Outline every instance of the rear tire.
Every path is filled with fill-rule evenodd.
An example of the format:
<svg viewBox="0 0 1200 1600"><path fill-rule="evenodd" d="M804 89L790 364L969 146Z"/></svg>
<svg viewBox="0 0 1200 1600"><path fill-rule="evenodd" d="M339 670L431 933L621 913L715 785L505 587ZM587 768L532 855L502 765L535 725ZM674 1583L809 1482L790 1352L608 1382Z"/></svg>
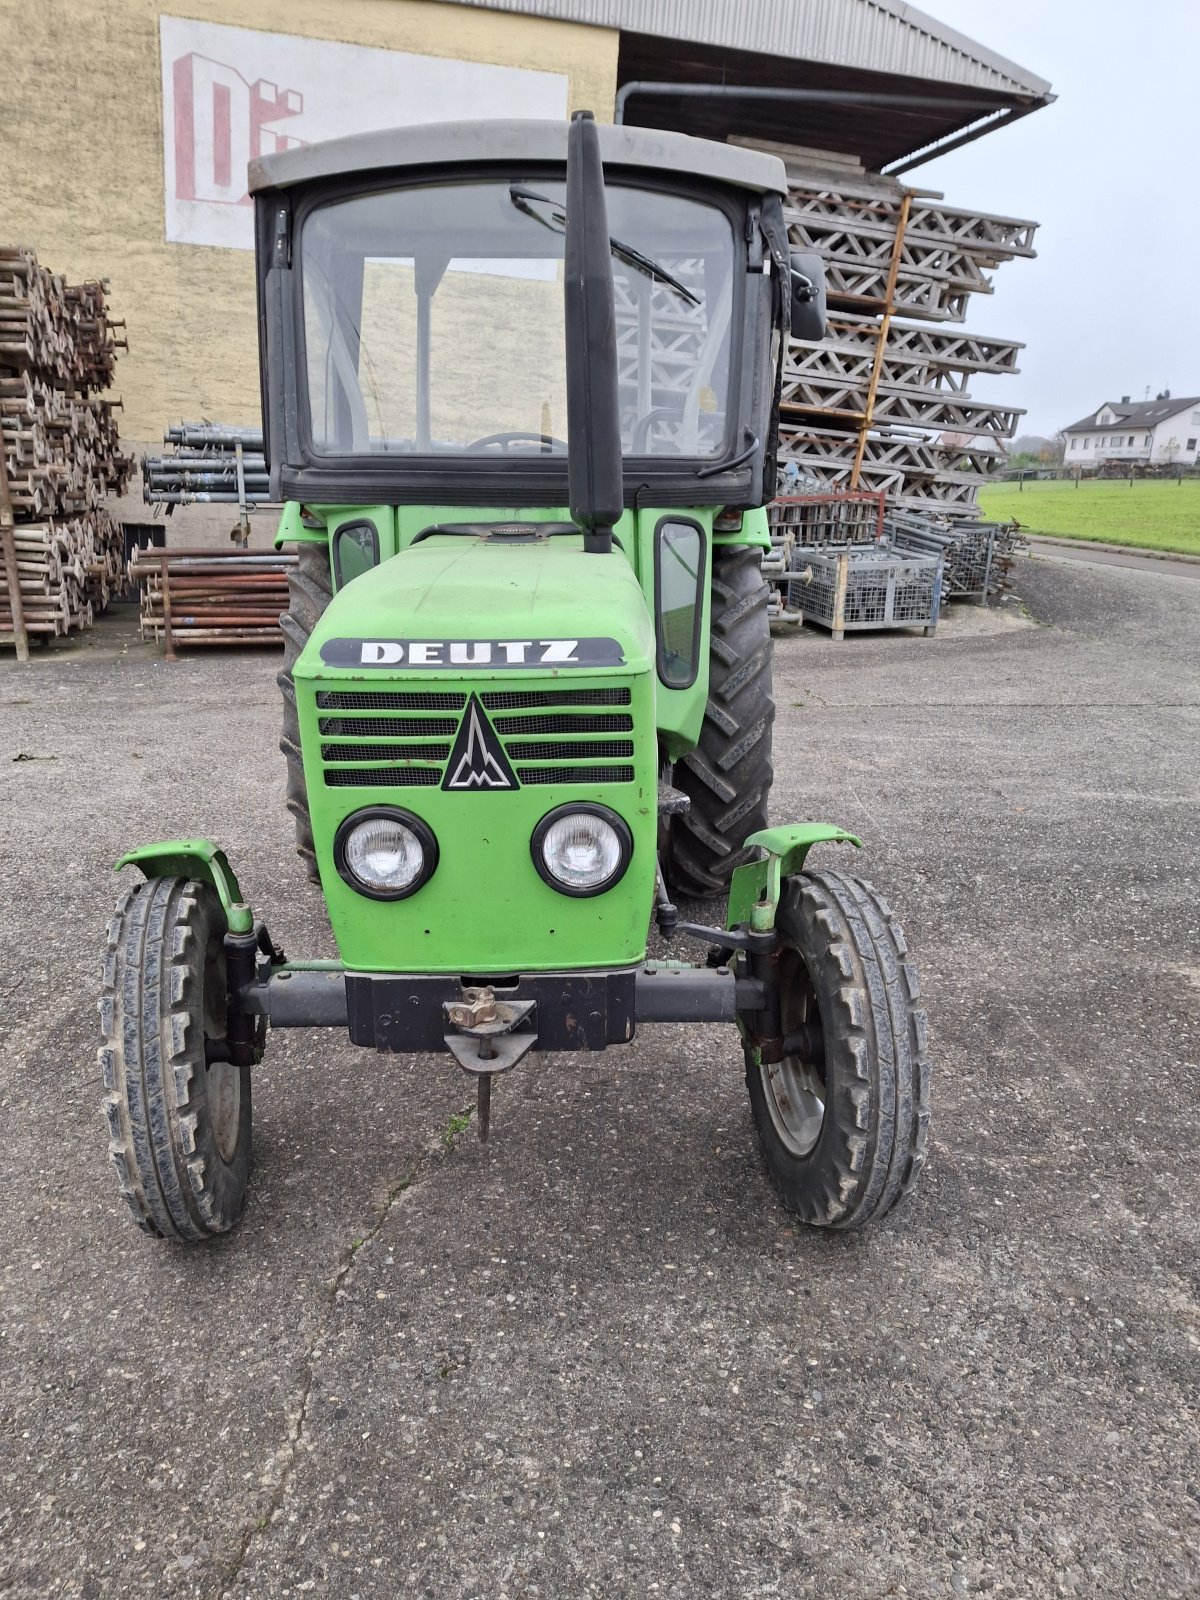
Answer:
<svg viewBox="0 0 1200 1600"><path fill-rule="evenodd" d="M324 543L301 543L297 546L298 564L288 572L289 608L279 619L284 638L283 666L276 678L283 697L283 720L280 746L287 763L286 805L294 818L296 849L303 861L309 881L320 884L302 758L293 668L332 597L332 582L328 546Z"/></svg>
<svg viewBox="0 0 1200 1600"><path fill-rule="evenodd" d="M770 591L760 572L761 551L754 547L733 547L713 552L709 694L698 745L674 767L673 784L690 798L690 810L671 819L666 870L669 884L679 895L697 900L727 894L732 871L751 856L744 844L747 835L766 826L768 798L773 775L771 745L774 711L768 602Z"/></svg>
<svg viewBox="0 0 1200 1600"><path fill-rule="evenodd" d="M148 1233L169 1240L197 1241L230 1230L242 1215L251 1163L251 1069L226 1062L207 1064L205 1042L226 1038L225 918L217 896L206 884L182 878L157 878L136 885L123 896L109 926L100 1003L101 1043L98 1057L106 1092L103 1107L109 1133L109 1155L117 1171L121 1192L139 1226Z"/></svg>
<svg viewBox="0 0 1200 1600"><path fill-rule="evenodd" d="M927 1024L916 975L901 928L886 902L868 882L832 870L787 878L775 920L781 937L781 992L784 1036L809 1029L817 1047L773 1064L761 1064L755 1051L746 1049L746 1077L752 1110L766 1162L786 1208L812 1225L854 1230L882 1216L914 1188L927 1157L930 1121Z"/></svg>

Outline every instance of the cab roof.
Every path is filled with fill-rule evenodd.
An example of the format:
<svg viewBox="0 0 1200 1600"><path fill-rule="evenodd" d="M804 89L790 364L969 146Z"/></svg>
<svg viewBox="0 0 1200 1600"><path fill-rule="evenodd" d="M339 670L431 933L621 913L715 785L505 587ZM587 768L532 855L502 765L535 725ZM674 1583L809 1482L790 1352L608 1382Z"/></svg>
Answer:
<svg viewBox="0 0 1200 1600"><path fill-rule="evenodd" d="M525 162L566 163L568 122L553 120L484 120L423 124L362 133L260 157L249 163L249 193L304 184L311 181L402 168ZM643 169L698 177L762 193L787 194L784 162L773 155L663 130L598 123L601 157L606 167Z"/></svg>

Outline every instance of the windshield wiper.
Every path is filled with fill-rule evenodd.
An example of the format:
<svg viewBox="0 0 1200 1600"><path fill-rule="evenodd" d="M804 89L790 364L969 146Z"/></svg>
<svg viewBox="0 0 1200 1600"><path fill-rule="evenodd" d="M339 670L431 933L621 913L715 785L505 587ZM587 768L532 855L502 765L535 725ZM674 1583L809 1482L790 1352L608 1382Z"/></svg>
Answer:
<svg viewBox="0 0 1200 1600"><path fill-rule="evenodd" d="M610 236L610 248L617 258L654 279L663 282L696 307L700 307L702 303L700 298L682 282L664 269L661 265L634 247Z"/></svg>
<svg viewBox="0 0 1200 1600"><path fill-rule="evenodd" d="M611 253L625 264L668 286L691 304L699 308L703 303L695 293L658 263L636 248L609 235ZM566 216L551 198L514 183L509 189L510 199L516 208L555 232L565 232ZM530 201L547 205L553 208L548 218L536 210Z"/></svg>
<svg viewBox="0 0 1200 1600"><path fill-rule="evenodd" d="M534 201L553 207L557 205L552 199L533 190L517 184L511 184L509 188L510 201L519 210L553 231L563 233L565 226L565 214L556 210L552 211L552 218L547 218L527 202Z"/></svg>

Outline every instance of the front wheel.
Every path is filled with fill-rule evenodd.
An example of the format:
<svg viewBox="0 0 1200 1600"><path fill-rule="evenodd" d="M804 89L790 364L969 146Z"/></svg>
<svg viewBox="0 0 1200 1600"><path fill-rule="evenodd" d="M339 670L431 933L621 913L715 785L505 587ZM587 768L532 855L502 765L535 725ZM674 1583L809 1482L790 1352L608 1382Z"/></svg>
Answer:
<svg viewBox="0 0 1200 1600"><path fill-rule="evenodd" d="M782 1033L794 1047L779 1063L762 1063L758 1051L746 1046L746 1076L751 1106L765 1160L785 1207L813 1225L853 1230L885 1214L914 1187L927 1155L930 1119L926 1021L917 978L901 928L886 902L870 884L837 871L800 874L786 880L775 921L781 940L780 975Z"/></svg>
<svg viewBox="0 0 1200 1600"><path fill-rule="evenodd" d="M205 884L181 878L156 878L133 886L122 898L109 926L100 1003L101 1041L99 1060L106 1093L103 1106L109 1134L109 1151L123 1195L139 1227L165 1239L197 1241L233 1228L243 1211L251 1161L250 1069L222 1060L226 1036L225 917L214 891Z"/></svg>

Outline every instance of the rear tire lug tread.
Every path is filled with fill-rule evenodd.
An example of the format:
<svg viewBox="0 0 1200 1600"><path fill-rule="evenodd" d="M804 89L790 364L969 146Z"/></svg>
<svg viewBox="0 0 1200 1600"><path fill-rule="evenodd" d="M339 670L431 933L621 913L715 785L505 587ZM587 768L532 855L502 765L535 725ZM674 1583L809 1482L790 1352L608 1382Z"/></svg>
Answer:
<svg viewBox="0 0 1200 1600"><path fill-rule="evenodd" d="M324 543L304 542L297 545L298 566L289 570L289 610L279 618L284 637L283 667L277 677L283 700L283 720L280 748L287 762L286 804L294 819L295 848L304 866L305 876L310 882L319 883L303 759L293 669L333 595L328 546Z"/></svg>
<svg viewBox="0 0 1200 1600"><path fill-rule="evenodd" d="M708 702L696 748L675 766L675 782L691 799L690 812L670 819L666 865L668 880L675 893L691 898L712 898L727 892L733 869L746 860L745 835L765 826L772 773L770 749L774 707L771 697L771 659L767 602L769 591L759 571L760 553L756 548L732 547L713 553Z"/></svg>

